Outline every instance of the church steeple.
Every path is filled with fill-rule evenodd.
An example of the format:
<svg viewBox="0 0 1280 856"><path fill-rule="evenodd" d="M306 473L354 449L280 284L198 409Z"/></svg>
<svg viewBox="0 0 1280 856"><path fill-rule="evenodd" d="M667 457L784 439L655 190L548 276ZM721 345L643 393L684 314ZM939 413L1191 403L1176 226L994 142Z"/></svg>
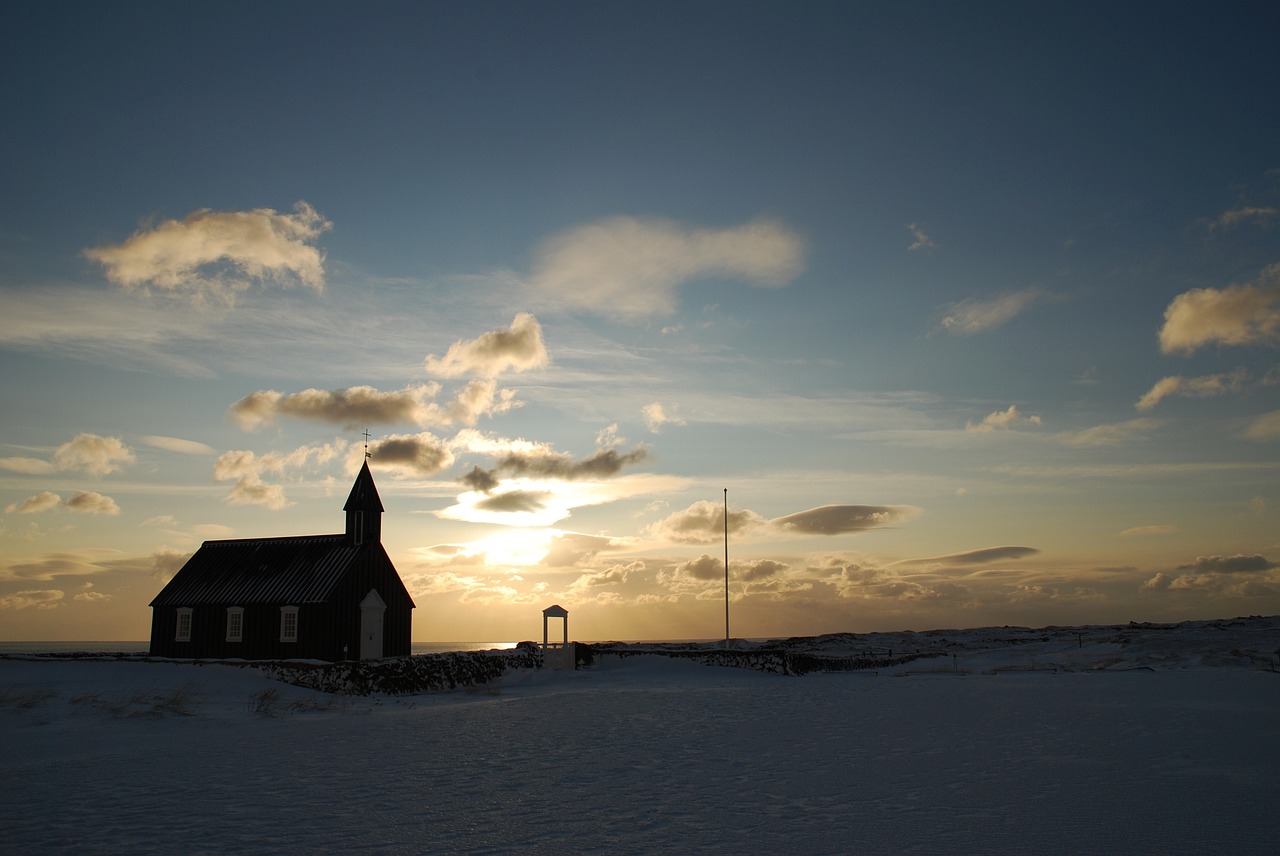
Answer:
<svg viewBox="0 0 1280 856"><path fill-rule="evenodd" d="M380 542L381 526L381 516L384 510L366 459L357 477L344 507L346 514L346 537L358 545L371 542L376 543Z"/></svg>

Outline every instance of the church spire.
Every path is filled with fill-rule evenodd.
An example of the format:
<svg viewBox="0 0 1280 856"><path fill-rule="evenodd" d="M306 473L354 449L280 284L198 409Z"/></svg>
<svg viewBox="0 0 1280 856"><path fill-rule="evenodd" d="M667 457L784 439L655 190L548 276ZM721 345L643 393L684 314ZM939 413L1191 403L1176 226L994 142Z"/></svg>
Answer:
<svg viewBox="0 0 1280 856"><path fill-rule="evenodd" d="M366 459L363 463L344 507L346 514L346 536L357 545L369 542L380 543L381 523L381 516L384 510Z"/></svg>

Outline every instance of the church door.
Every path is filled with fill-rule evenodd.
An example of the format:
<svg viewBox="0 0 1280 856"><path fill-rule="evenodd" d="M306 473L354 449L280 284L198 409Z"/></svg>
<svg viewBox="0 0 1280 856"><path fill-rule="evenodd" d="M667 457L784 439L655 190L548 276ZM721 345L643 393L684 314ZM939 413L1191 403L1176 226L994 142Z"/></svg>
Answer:
<svg viewBox="0 0 1280 856"><path fill-rule="evenodd" d="M386 605L374 588L360 604L361 614L360 631L361 635L360 646L360 660L383 658L383 628Z"/></svg>

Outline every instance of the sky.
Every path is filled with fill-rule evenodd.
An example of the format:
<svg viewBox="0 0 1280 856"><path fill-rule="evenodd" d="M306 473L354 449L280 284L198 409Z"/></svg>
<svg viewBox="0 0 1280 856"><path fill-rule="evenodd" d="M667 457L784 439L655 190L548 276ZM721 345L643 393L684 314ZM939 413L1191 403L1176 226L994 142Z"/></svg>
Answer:
<svg viewBox="0 0 1280 856"><path fill-rule="evenodd" d="M1280 51L1280 10L1272 3L709 3L6 3L0 14L0 414L0 639L139 640L149 636L151 598L204 540L341 532L345 497L366 451L384 504L383 542L415 600L415 642L536 639L544 606L565 606L573 639L713 639L724 635L727 504L731 635L748 638L854 631L1149 621L1280 613Z"/></svg>

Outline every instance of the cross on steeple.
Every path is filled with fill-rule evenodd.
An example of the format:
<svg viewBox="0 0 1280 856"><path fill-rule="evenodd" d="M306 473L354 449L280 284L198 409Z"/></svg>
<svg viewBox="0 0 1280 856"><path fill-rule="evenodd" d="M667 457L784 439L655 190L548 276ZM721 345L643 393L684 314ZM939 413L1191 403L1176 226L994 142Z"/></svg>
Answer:
<svg viewBox="0 0 1280 856"><path fill-rule="evenodd" d="M364 442L364 458L367 460L371 458L371 455L369 451L368 442L370 437L370 433L367 429L363 432Z"/></svg>

